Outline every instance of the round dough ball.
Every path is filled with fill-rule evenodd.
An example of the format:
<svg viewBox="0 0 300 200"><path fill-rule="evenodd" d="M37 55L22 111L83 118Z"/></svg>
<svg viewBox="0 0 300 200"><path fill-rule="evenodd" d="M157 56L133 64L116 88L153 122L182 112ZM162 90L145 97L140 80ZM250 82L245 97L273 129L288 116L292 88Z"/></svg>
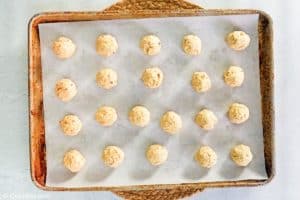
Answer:
<svg viewBox="0 0 300 200"><path fill-rule="evenodd" d="M106 34L101 34L103 35L99 35L96 42L96 51L99 55L104 57L108 57L116 53L118 49L118 44L116 39L112 35Z"/></svg>
<svg viewBox="0 0 300 200"><path fill-rule="evenodd" d="M199 55L201 52L201 48L202 46L200 38L195 35L185 35L182 42L182 47L185 53L189 55L194 56Z"/></svg>
<svg viewBox="0 0 300 200"><path fill-rule="evenodd" d="M155 55L159 53L161 49L161 44L160 40L157 36L153 35L147 35L143 37L140 42L140 47L144 53L145 55L149 55L151 56Z"/></svg>
<svg viewBox="0 0 300 200"><path fill-rule="evenodd" d="M145 86L152 89L157 88L160 86L163 80L163 73L160 69L156 67L151 67L153 68L146 68L143 73L141 78Z"/></svg>
<svg viewBox="0 0 300 200"><path fill-rule="evenodd" d="M74 149L65 153L63 160L64 166L72 172L79 172L83 166L84 166L86 161L83 155L78 151Z"/></svg>
<svg viewBox="0 0 300 200"><path fill-rule="evenodd" d="M168 150L164 146L157 144L152 144L154 145L150 145L147 150L146 155L147 158L150 163L155 166L163 164L167 159L168 157Z"/></svg>
<svg viewBox="0 0 300 200"><path fill-rule="evenodd" d="M106 106L101 106L103 107L99 107L95 115L95 119L103 126L111 126L117 119L117 114L116 110L112 107Z"/></svg>
<svg viewBox="0 0 300 200"><path fill-rule="evenodd" d="M197 161L199 165L205 168L210 168L214 166L217 162L217 155L213 149L208 146L202 146L204 147L199 148L197 152L196 152L194 157L196 161Z"/></svg>
<svg viewBox="0 0 300 200"><path fill-rule="evenodd" d="M61 59L65 59L70 57L74 54L76 50L76 46L71 39L70 39L66 37L63 36L59 37L54 41L52 45L52 49L54 53L57 57Z"/></svg>
<svg viewBox="0 0 300 200"><path fill-rule="evenodd" d="M171 134L176 134L182 127L182 121L180 116L176 113L172 111L167 111L169 112L164 113L160 121L160 126L164 132Z"/></svg>
<svg viewBox="0 0 300 200"><path fill-rule="evenodd" d="M242 31L233 31L227 35L226 41L229 47L234 50L239 51L241 51L247 48L248 47L250 43L250 39L249 35Z"/></svg>
<svg viewBox="0 0 300 200"><path fill-rule="evenodd" d="M105 69L101 69L96 75L96 82L98 86L104 89L110 89L116 86L118 82L117 83L118 79L117 73L113 70L109 68L103 68Z"/></svg>
<svg viewBox="0 0 300 200"><path fill-rule="evenodd" d="M196 92L204 92L208 91L211 87L211 81L207 73L203 72L194 72L192 76L191 84L193 88Z"/></svg>
<svg viewBox="0 0 300 200"><path fill-rule="evenodd" d="M69 79L62 79L56 82L55 91L57 97L62 101L66 102L71 100L77 93L77 89L75 83Z"/></svg>
<svg viewBox="0 0 300 200"><path fill-rule="evenodd" d="M244 80L244 73L243 69L237 66L230 66L224 73L224 79L225 83L231 87L237 87L241 86Z"/></svg>
<svg viewBox="0 0 300 200"><path fill-rule="evenodd" d="M113 168L117 168L123 161L124 159L124 152L119 147L115 146L107 146L103 151L102 155L102 159L105 165Z"/></svg>
<svg viewBox="0 0 300 200"><path fill-rule="evenodd" d="M146 108L142 106L134 106L129 113L129 119L132 124L140 127L144 127L149 123L150 119L150 113L147 108Z"/></svg>
<svg viewBox="0 0 300 200"><path fill-rule="evenodd" d="M243 104L238 103L234 103L229 107L228 116L230 121L235 124L240 124L246 121L249 117L249 110L247 106Z"/></svg>
<svg viewBox="0 0 300 200"><path fill-rule="evenodd" d="M72 136L74 136L78 134L82 127L82 124L79 118L75 115L66 115L59 123L61 128L65 135Z"/></svg>
<svg viewBox="0 0 300 200"><path fill-rule="evenodd" d="M239 166L247 166L252 160L253 156L251 152L250 147L242 144L240 144L231 149L231 150L230 154L233 161Z"/></svg>
<svg viewBox="0 0 300 200"><path fill-rule="evenodd" d="M213 129L218 120L217 119L217 118L213 112L207 109L203 109L196 115L195 120L195 121L198 125L200 127L205 130L209 130Z"/></svg>

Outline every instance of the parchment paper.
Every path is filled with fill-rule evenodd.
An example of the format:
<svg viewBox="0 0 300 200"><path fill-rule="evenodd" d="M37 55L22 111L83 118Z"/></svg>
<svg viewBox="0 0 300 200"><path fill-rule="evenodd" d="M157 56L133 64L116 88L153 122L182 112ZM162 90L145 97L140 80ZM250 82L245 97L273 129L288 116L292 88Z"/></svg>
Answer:
<svg viewBox="0 0 300 200"><path fill-rule="evenodd" d="M236 15L234 16L210 16L124 20L118 20L60 23L49 23L39 25L42 56L45 130L46 136L47 171L46 185L51 186L77 187L90 186L120 186L146 184L183 183L251 179L266 179L263 149L263 142L261 113L257 24L259 15ZM95 49L95 43L97 36L102 33L108 33L116 36L119 46L119 50L113 57L103 58L97 55ZM159 129L159 120L162 114L169 110L173 110L181 115L183 122L183 127L180 134L172 136L166 134ZM66 60L57 59L51 49L52 42L60 35L65 35L73 40L77 46L77 50L74 56ZM70 78L75 82L78 88L78 94L71 102L64 103L57 99L54 93L55 82L62 78ZM125 160L119 168L113 169L104 166L100 156L103 149L107 145L118 145L125 151ZM251 164L245 168L241 168L234 165L229 156L230 150L235 144L243 143L250 146L254 156ZM79 173L73 174L64 168L62 161L64 153L71 148L78 149L86 157L86 165ZM228 48L224 40L226 34L234 30L243 30L251 36L251 44L245 51L236 52ZM151 113L151 123L145 128L134 128L129 122L127 116L129 109L138 103L147 107ZM158 167L151 166L145 158L145 149L152 143L165 144L169 151L169 156L166 163ZM218 161L216 166L209 170L202 169L193 159L194 153L202 145L210 145L218 155ZM143 70L149 66L159 66L164 73L164 81L161 87L155 90L150 90L144 87L140 79ZM95 82L95 74L103 67L110 67L117 71L119 78L117 87L109 91L98 88ZM250 110L250 119L242 125L234 125L229 122L226 115L228 107L232 102L240 102L246 104ZM59 120L65 115L70 113L78 115L82 121L83 128L80 135L73 137L64 136L59 126ZM239 65L245 70L245 80L242 87L233 89L229 88L223 81L223 71L231 65ZM162 49L160 54L154 57L144 56L139 47L139 39L146 34L155 34L161 39ZM107 105L115 107L118 113L118 121L111 127L101 127L94 119L95 110L102 105ZM219 120L214 130L206 132L199 128L194 122L195 114L204 107L214 111ZM202 94L194 92L190 85L191 74L195 71L206 71L212 80L212 88L209 92ZM192 57L186 55L182 52L181 43L183 36L190 33L198 35L202 41L202 52L200 56Z"/></svg>

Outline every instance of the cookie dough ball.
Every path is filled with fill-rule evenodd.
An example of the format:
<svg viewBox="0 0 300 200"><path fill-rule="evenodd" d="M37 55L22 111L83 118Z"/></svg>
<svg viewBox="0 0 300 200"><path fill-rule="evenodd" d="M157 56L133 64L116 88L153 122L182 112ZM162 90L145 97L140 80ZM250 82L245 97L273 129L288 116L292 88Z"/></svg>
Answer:
<svg viewBox="0 0 300 200"><path fill-rule="evenodd" d="M69 58L74 54L76 50L76 46L71 39L70 39L66 37L60 36L62 37L59 37L54 41L52 45L52 49L54 53L58 58L63 59Z"/></svg>
<svg viewBox="0 0 300 200"><path fill-rule="evenodd" d="M157 88L160 86L163 80L163 73L160 69L156 67L151 67L153 68L146 68L143 73L141 78L145 86L152 89Z"/></svg>
<svg viewBox="0 0 300 200"><path fill-rule="evenodd" d="M240 124L248 120L249 116L249 110L247 106L243 104L238 103L234 103L229 107L228 116L230 121L235 124Z"/></svg>
<svg viewBox="0 0 300 200"><path fill-rule="evenodd" d="M250 39L249 35L242 31L233 31L227 35L226 41L229 47L234 50L239 51L241 51L247 48L248 47L250 43Z"/></svg>
<svg viewBox="0 0 300 200"><path fill-rule="evenodd" d="M244 73L243 69L237 66L230 66L224 73L224 80L227 85L231 87L237 87L241 86L244 80Z"/></svg>
<svg viewBox="0 0 300 200"><path fill-rule="evenodd" d="M157 36L153 35L147 35L143 37L140 42L140 47L146 56L147 55L152 56L158 54L160 52L161 48L161 44L160 40Z"/></svg>
<svg viewBox="0 0 300 200"><path fill-rule="evenodd" d="M196 124L200 127L205 130L209 130L213 129L218 120L217 119L217 118L213 112L207 109L203 109L196 115L195 120Z"/></svg>
<svg viewBox="0 0 300 200"><path fill-rule="evenodd" d="M197 152L196 152L194 157L196 161L197 161L199 165L205 168L210 168L214 166L217 162L217 155L213 149L208 146L202 146L204 147L199 148Z"/></svg>
<svg viewBox="0 0 300 200"><path fill-rule="evenodd" d="M83 166L84 166L86 161L83 155L78 151L74 149L65 153L63 160L64 166L72 172L79 172Z"/></svg>
<svg viewBox="0 0 300 200"><path fill-rule="evenodd" d="M109 126L113 125L113 124L117 119L117 114L116 110L112 107L106 106L101 106L103 107L99 107L95 115L95 117L96 121L100 123L103 126Z"/></svg>
<svg viewBox="0 0 300 200"><path fill-rule="evenodd" d="M96 74L96 82L98 86L104 89L110 89L116 86L117 84L118 78L117 73L113 70L109 68L105 68L101 70Z"/></svg>
<svg viewBox="0 0 300 200"><path fill-rule="evenodd" d="M148 160L151 164L155 166L163 164L167 159L168 157L168 152L166 148L166 147L163 146L158 144L154 144L149 146L146 152L146 156Z"/></svg>
<svg viewBox="0 0 300 200"><path fill-rule="evenodd" d="M169 112L165 112L160 121L160 125L161 129L167 133L172 134L176 134L182 127L182 121L180 116L176 113L172 111L167 111Z"/></svg>
<svg viewBox="0 0 300 200"><path fill-rule="evenodd" d="M71 100L77 93L77 88L74 82L69 79L62 79L56 82L55 91L57 97L62 101L66 102Z"/></svg>
<svg viewBox="0 0 300 200"><path fill-rule="evenodd" d="M103 151L102 155L102 159L105 165L113 168L117 168L123 161L124 159L124 152L119 147L115 146L107 146Z"/></svg>
<svg viewBox="0 0 300 200"><path fill-rule="evenodd" d="M129 119L132 124L136 126L143 127L144 127L149 123L150 119L150 113L147 108L146 108L142 106L134 106L129 113Z"/></svg>
<svg viewBox="0 0 300 200"><path fill-rule="evenodd" d="M239 166L247 166L252 160L253 156L251 152L250 147L242 144L240 144L231 149L231 150L230 154L233 161Z"/></svg>
<svg viewBox="0 0 300 200"><path fill-rule="evenodd" d="M96 51L99 55L104 57L108 57L116 53L118 49L118 44L116 39L112 35L106 34L102 34L104 35L99 35L96 42Z"/></svg>
<svg viewBox="0 0 300 200"><path fill-rule="evenodd" d="M191 84L193 88L196 92L204 92L208 91L211 87L211 81L207 73L203 72L194 72L192 76Z"/></svg>
<svg viewBox="0 0 300 200"><path fill-rule="evenodd" d="M182 47L184 51L187 55L195 56L200 54L201 52L201 42L200 38L195 35L185 35L182 42Z"/></svg>
<svg viewBox="0 0 300 200"><path fill-rule="evenodd" d="M72 136L74 136L78 134L82 127L82 124L79 118L75 115L66 115L59 123L61 128L65 135Z"/></svg>

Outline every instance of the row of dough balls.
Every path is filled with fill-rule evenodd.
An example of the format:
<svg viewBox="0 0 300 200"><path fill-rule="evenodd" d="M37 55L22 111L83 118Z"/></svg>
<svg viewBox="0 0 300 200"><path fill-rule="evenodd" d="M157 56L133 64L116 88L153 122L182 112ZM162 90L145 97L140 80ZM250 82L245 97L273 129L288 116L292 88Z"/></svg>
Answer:
<svg viewBox="0 0 300 200"><path fill-rule="evenodd" d="M122 149L116 146L108 146L104 148L101 157L101 159L105 165L112 168L116 168L120 166L124 159L124 153ZM201 167L208 168L212 168L217 162L217 155L215 151L211 147L207 146L203 146L198 149L194 155L194 159ZM253 156L249 146L242 144L240 144L235 146L231 149L230 154L231 158L237 166L246 167L252 160ZM158 144L153 144L148 147L146 151L146 157L150 164L154 166L158 166L162 164L167 161L168 155L168 151L166 147L162 145ZM79 172L84 165L86 160L82 154L77 150L73 149L65 153L63 160L64 166L72 172Z"/></svg>
<svg viewBox="0 0 300 200"><path fill-rule="evenodd" d="M161 116L160 122L160 126L163 131L169 134L175 134L179 132L182 127L182 121L180 116L176 112L172 111L168 111ZM135 106L130 110L128 114L128 118L131 124L140 127L145 127L150 121L150 112L146 107L142 106ZM82 127L82 123L78 116L70 114L63 117L63 119L59 122L61 129L65 135L72 136L78 135ZM235 124L240 124L248 120L249 116L249 110L247 106L243 104L238 103L234 103L230 105L228 112L228 117L230 121ZM96 112L95 117L96 121L101 125L106 127L113 125L116 121L118 117L116 110L112 107L107 106L103 106L98 108ZM216 124L218 120L214 113L210 110L206 109L202 109L201 111L197 113L194 119L195 123L200 127L205 130L212 130Z"/></svg>
<svg viewBox="0 0 300 200"><path fill-rule="evenodd" d="M98 36L96 40L96 51L100 56L104 57L108 57L116 53L118 49L118 45L117 41L115 37L109 34L103 34ZM59 37L53 42L52 47L54 54L59 58L63 59L70 58L74 54L76 50L76 46L72 40L66 37L63 36ZM226 41L229 47L237 51L241 51L245 49L249 46L250 40L249 35L242 31L233 31L226 36ZM161 41L157 36L153 35L145 35L140 41L140 47L144 54L151 56L156 55L160 52L161 48ZM184 36L182 42L182 48L184 52L188 55L195 56L201 53L202 44L201 40L198 36L191 34Z"/></svg>
<svg viewBox="0 0 300 200"><path fill-rule="evenodd" d="M146 68L142 74L141 79L146 87L152 89L157 88L163 83L164 75L161 69L157 67L150 67ZM118 81L118 77L117 73L113 70L109 68L105 68L101 70L96 74L96 82L98 86L104 89L110 89L116 86ZM244 80L244 72L242 68L238 66L231 66L223 73L224 82L231 87L237 87L241 86ZM191 84L193 88L196 92L204 92L208 91L211 87L211 80L206 72L199 71L192 73Z"/></svg>
<svg viewBox="0 0 300 200"><path fill-rule="evenodd" d="M76 85L72 80L68 79L62 79L56 82L55 89L55 93L58 98L62 101L66 102L71 100L77 93L77 89ZM158 88L162 83L164 77L163 73L159 68L155 67L146 68L142 74L141 79L146 87L151 89ZM105 68L101 70L96 74L96 84L100 87L107 90L114 88L118 82L118 77L117 73L113 70L109 68ZM237 66L230 66L224 73L224 79L225 83L231 87L237 87L241 86L244 80L244 74L243 69ZM211 80L206 72L194 72L191 79L191 83L192 87L195 91L199 93L208 91L211 87Z"/></svg>
<svg viewBox="0 0 300 200"><path fill-rule="evenodd" d="M146 87L152 89L157 88L161 85L163 81L164 75L161 69L157 67L150 67L145 69L141 77L141 79ZM96 81L98 86L104 89L111 89L117 85L117 73L113 70L109 68L106 68L99 71L96 76ZM227 69L226 69L223 75L224 81L228 86L233 87L237 87L241 86L244 80L244 72L242 68L238 66L231 66ZM211 82L210 78L206 72L201 71L197 71L192 74L191 83L193 89L197 92L204 92L208 91L211 87Z"/></svg>

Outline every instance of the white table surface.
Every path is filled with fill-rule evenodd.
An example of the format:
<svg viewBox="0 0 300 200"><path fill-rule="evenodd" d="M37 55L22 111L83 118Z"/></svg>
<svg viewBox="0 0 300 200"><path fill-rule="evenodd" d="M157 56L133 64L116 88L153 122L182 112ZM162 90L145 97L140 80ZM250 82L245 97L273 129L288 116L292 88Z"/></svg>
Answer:
<svg viewBox="0 0 300 200"><path fill-rule="evenodd" d="M70 1L52 0L0 0L0 83L1 87L0 94L0 199L119 199L109 192L47 192L39 190L31 181L29 169L28 121L27 56L27 25L29 20L34 14L45 11L86 10L101 10L114 2L109 0L74 0ZM297 130L300 122L300 116L297 111L299 107L296 103L300 101L300 86L299 82L300 69L297 65L299 55L296 49L300 42L299 1L295 0L277 1L245 0L241 1L227 0L218 1L204 0L192 1L206 8L252 8L264 10L272 16L274 24L275 70L276 141L276 175L272 182L265 186L248 188L208 189L191 197L191 199L220 199L225 200L275 199L300 199L299 183L300 173L300 159L298 145L300 136Z"/></svg>

